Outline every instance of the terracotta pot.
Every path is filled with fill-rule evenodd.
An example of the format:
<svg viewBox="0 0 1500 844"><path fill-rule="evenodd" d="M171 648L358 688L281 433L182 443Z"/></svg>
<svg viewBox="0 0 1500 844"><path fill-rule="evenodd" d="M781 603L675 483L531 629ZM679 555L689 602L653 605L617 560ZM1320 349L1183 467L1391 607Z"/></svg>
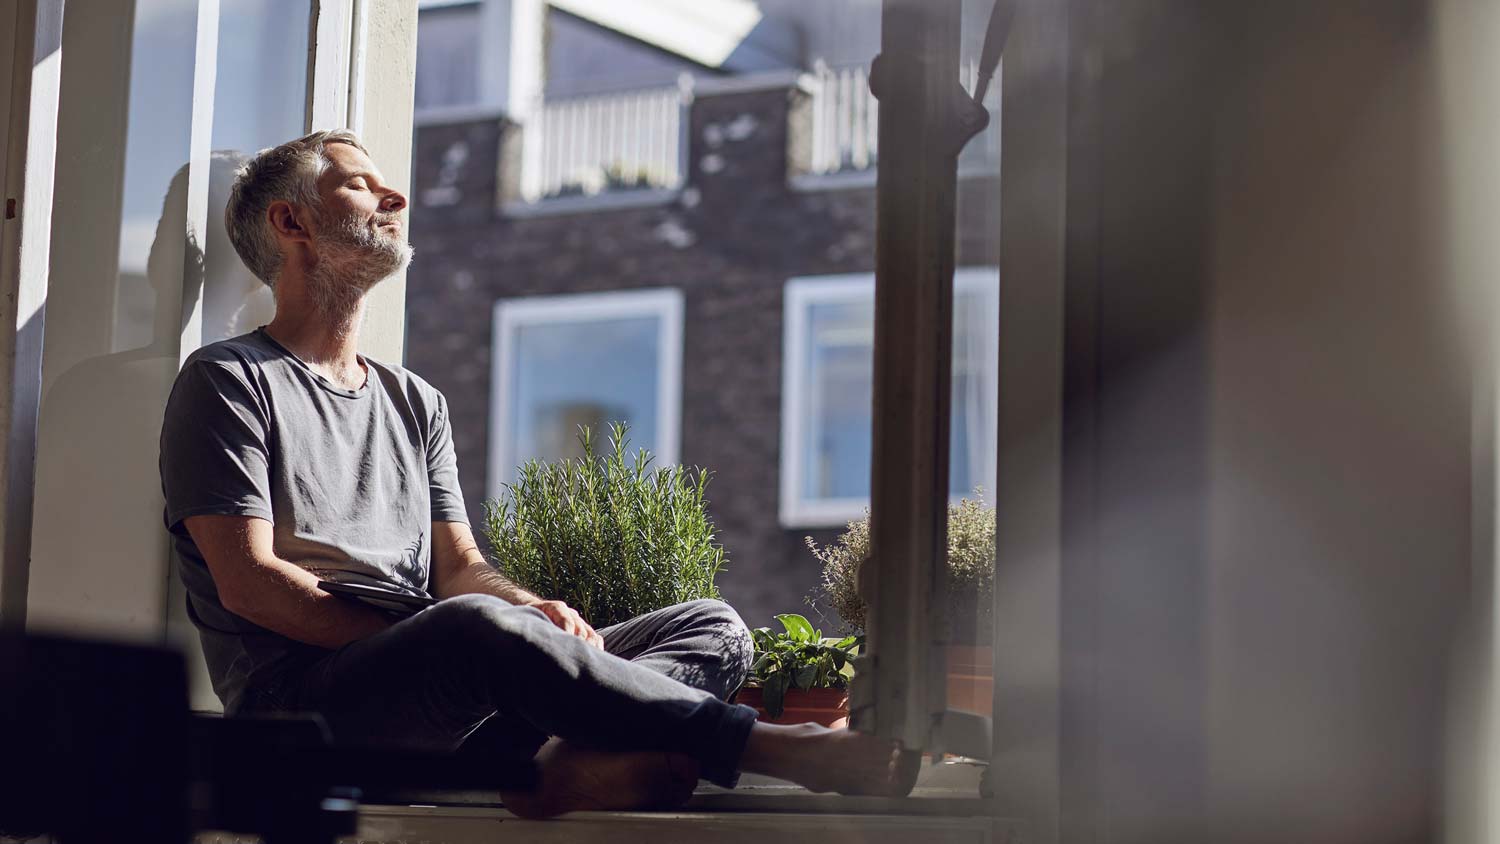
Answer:
<svg viewBox="0 0 1500 844"><path fill-rule="evenodd" d="M848 727L848 691L844 689L790 689L786 692L782 717L771 719L764 706L762 689L758 687L745 687L738 694L735 702L756 708L760 720L776 724L815 723L834 728Z"/></svg>
<svg viewBox="0 0 1500 844"><path fill-rule="evenodd" d="M989 646L950 645L946 648L947 664L947 702L949 708L988 716L992 713L994 684L993 673L993 649Z"/></svg>

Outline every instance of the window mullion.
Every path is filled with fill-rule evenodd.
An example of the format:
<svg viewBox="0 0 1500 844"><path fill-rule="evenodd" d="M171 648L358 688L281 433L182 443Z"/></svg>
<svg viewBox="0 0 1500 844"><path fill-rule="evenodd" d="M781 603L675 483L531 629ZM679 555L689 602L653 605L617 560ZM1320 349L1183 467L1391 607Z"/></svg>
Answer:
<svg viewBox="0 0 1500 844"><path fill-rule="evenodd" d="M309 48L307 115L305 129L309 131L343 128L348 125L354 48L354 0L315 0L312 13Z"/></svg>
<svg viewBox="0 0 1500 844"><path fill-rule="evenodd" d="M183 237L182 291L196 291L198 295L184 296L178 306L182 309L179 340L179 365L203 343L202 306L206 264L204 256L208 238L208 190L217 75L218 29L220 0L198 0L193 79L193 94L190 133L186 204Z"/></svg>

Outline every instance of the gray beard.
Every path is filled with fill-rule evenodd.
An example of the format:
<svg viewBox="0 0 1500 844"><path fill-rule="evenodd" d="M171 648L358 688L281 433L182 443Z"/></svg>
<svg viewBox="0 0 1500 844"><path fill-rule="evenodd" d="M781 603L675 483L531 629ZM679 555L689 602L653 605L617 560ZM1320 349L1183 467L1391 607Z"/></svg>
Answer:
<svg viewBox="0 0 1500 844"><path fill-rule="evenodd" d="M366 294L378 283L403 269L412 258L412 249L398 238L386 236L351 218L344 218L327 226L317 239L318 261L309 275L309 294L315 308L326 319L335 324L353 324L361 311Z"/></svg>

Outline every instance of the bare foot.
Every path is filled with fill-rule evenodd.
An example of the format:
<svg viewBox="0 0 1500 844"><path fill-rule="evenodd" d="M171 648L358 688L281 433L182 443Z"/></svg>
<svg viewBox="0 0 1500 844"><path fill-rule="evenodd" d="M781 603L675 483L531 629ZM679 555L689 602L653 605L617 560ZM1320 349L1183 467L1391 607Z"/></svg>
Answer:
<svg viewBox="0 0 1500 844"><path fill-rule="evenodd" d="M574 811L665 809L678 807L690 798L698 781L698 765L690 756L661 752L613 753L585 749L553 738L536 755L541 780L536 791L501 794L505 807L520 817L535 819L548 818Z"/></svg>
<svg viewBox="0 0 1500 844"><path fill-rule="evenodd" d="M831 729L812 724L782 726L757 722L753 728L741 761L741 769L792 781L815 792L832 791L844 794L901 797L910 793L920 769L921 753L904 750L898 741L843 729Z"/></svg>

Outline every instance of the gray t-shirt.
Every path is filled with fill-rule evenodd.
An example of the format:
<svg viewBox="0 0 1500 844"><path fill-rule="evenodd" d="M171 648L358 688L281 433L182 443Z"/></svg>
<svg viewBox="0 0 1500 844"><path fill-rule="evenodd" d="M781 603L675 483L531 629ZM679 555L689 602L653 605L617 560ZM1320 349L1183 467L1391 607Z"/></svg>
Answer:
<svg viewBox="0 0 1500 844"><path fill-rule="evenodd" d="M267 682L311 649L248 621L223 608L207 565L183 523L187 517L210 514L255 516L274 523L274 553L327 579L392 587L414 594L426 594L429 584L432 521L468 522L458 480L446 403L439 392L409 371L363 358L369 376L361 390L344 389L319 375L262 330L200 348L183 366L168 401L161 437L160 468L166 504L165 523L172 536L178 571L188 592L188 611L199 631L216 693L229 711L237 711L247 688Z"/></svg>

